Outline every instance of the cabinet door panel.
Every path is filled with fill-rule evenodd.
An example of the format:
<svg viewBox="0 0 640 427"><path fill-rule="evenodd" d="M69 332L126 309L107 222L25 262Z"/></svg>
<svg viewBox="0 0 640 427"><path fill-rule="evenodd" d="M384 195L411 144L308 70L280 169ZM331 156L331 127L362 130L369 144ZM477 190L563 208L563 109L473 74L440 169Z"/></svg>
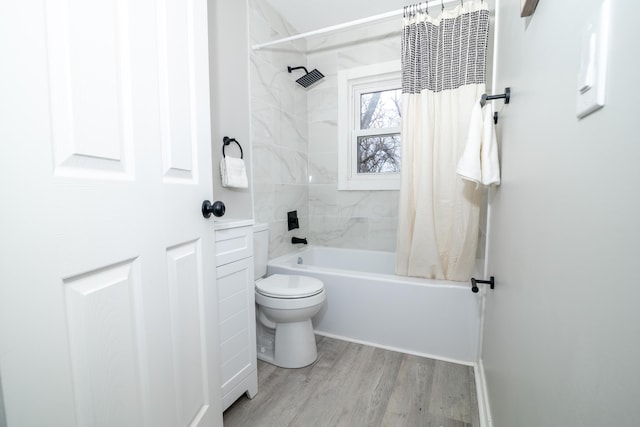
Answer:
<svg viewBox="0 0 640 427"><path fill-rule="evenodd" d="M255 320L255 309L253 279L253 258L247 258L217 267L217 276L219 304L222 365L222 383L223 395L244 379L245 373L255 369L256 363Z"/></svg>

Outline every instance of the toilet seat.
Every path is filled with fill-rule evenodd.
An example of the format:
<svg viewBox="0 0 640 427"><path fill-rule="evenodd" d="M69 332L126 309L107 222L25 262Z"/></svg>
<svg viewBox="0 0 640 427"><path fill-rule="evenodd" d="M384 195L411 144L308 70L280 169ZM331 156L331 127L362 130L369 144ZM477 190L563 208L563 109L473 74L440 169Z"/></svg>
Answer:
<svg viewBox="0 0 640 427"><path fill-rule="evenodd" d="M274 274L262 280L258 280L255 284L256 290L258 293L267 297L291 299L311 297L322 292L324 288L323 282L315 278L306 276Z"/></svg>

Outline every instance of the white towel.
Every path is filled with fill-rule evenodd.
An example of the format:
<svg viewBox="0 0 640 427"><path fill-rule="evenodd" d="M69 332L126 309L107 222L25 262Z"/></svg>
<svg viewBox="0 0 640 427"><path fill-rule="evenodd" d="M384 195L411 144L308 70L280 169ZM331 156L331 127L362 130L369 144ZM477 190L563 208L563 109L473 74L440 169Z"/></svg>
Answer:
<svg viewBox="0 0 640 427"><path fill-rule="evenodd" d="M482 108L479 101L474 104L471 115L468 135L464 151L457 164L456 173L465 179L473 181L487 186L493 184L500 185L500 169L498 157L498 150L493 121L493 109L490 101Z"/></svg>
<svg viewBox="0 0 640 427"><path fill-rule="evenodd" d="M243 159L226 156L222 158L220 165L220 169L222 184L223 187L248 188L248 180Z"/></svg>

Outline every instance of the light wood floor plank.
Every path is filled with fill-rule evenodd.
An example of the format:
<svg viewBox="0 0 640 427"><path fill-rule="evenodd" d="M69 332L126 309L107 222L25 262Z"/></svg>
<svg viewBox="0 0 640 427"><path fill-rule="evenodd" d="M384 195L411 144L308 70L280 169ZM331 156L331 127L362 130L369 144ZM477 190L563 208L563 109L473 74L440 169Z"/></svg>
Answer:
<svg viewBox="0 0 640 427"><path fill-rule="evenodd" d="M352 381L347 393L347 399L338 417L332 419L330 425L335 426L375 426L380 425L384 416L390 396L393 390L402 361L403 354L375 348L369 353L369 357L362 362L356 371L351 374L356 380Z"/></svg>
<svg viewBox="0 0 640 427"><path fill-rule="evenodd" d="M473 368L469 367L463 369L458 365L440 361L435 361L435 367L432 394L429 406L431 414L444 417L448 419L471 423L471 407L472 403L469 398L469 383L474 381L473 372Z"/></svg>
<svg viewBox="0 0 640 427"><path fill-rule="evenodd" d="M389 404L381 425L390 427L399 426L423 426L427 425L429 414L429 402L431 396L435 364L434 360L411 355L404 355L402 365L393 391L389 398Z"/></svg>
<svg viewBox="0 0 640 427"><path fill-rule="evenodd" d="M259 391L252 401L243 396L224 413L224 423L226 427L282 427L286 426L315 427L327 426L370 427L382 426L397 427L405 426L448 427L479 427L479 421L473 371L470 367L389 351L349 342L318 336L317 341L319 358L313 365L299 369L284 369L259 361L258 366Z"/></svg>
<svg viewBox="0 0 640 427"><path fill-rule="evenodd" d="M316 426L331 426L331 420L336 419L345 404L352 402L353 397L349 392L353 382L359 380L359 375L353 375L358 371L364 360L368 359L374 348L351 343L348 343L346 348L332 368L323 372L318 378L323 380L315 382L311 388L314 390L309 399L299 408L299 412L291 425L304 425L309 420L314 420Z"/></svg>

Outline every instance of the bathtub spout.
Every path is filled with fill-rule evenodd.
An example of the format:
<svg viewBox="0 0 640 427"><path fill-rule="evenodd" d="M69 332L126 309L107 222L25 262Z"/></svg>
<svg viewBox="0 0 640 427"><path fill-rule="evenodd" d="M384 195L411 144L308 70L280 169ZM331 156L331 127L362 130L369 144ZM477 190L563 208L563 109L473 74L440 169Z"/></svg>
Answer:
<svg viewBox="0 0 640 427"><path fill-rule="evenodd" d="M302 238L292 237L291 242L293 244L297 244L301 243L306 245L307 244L307 240L306 238Z"/></svg>

